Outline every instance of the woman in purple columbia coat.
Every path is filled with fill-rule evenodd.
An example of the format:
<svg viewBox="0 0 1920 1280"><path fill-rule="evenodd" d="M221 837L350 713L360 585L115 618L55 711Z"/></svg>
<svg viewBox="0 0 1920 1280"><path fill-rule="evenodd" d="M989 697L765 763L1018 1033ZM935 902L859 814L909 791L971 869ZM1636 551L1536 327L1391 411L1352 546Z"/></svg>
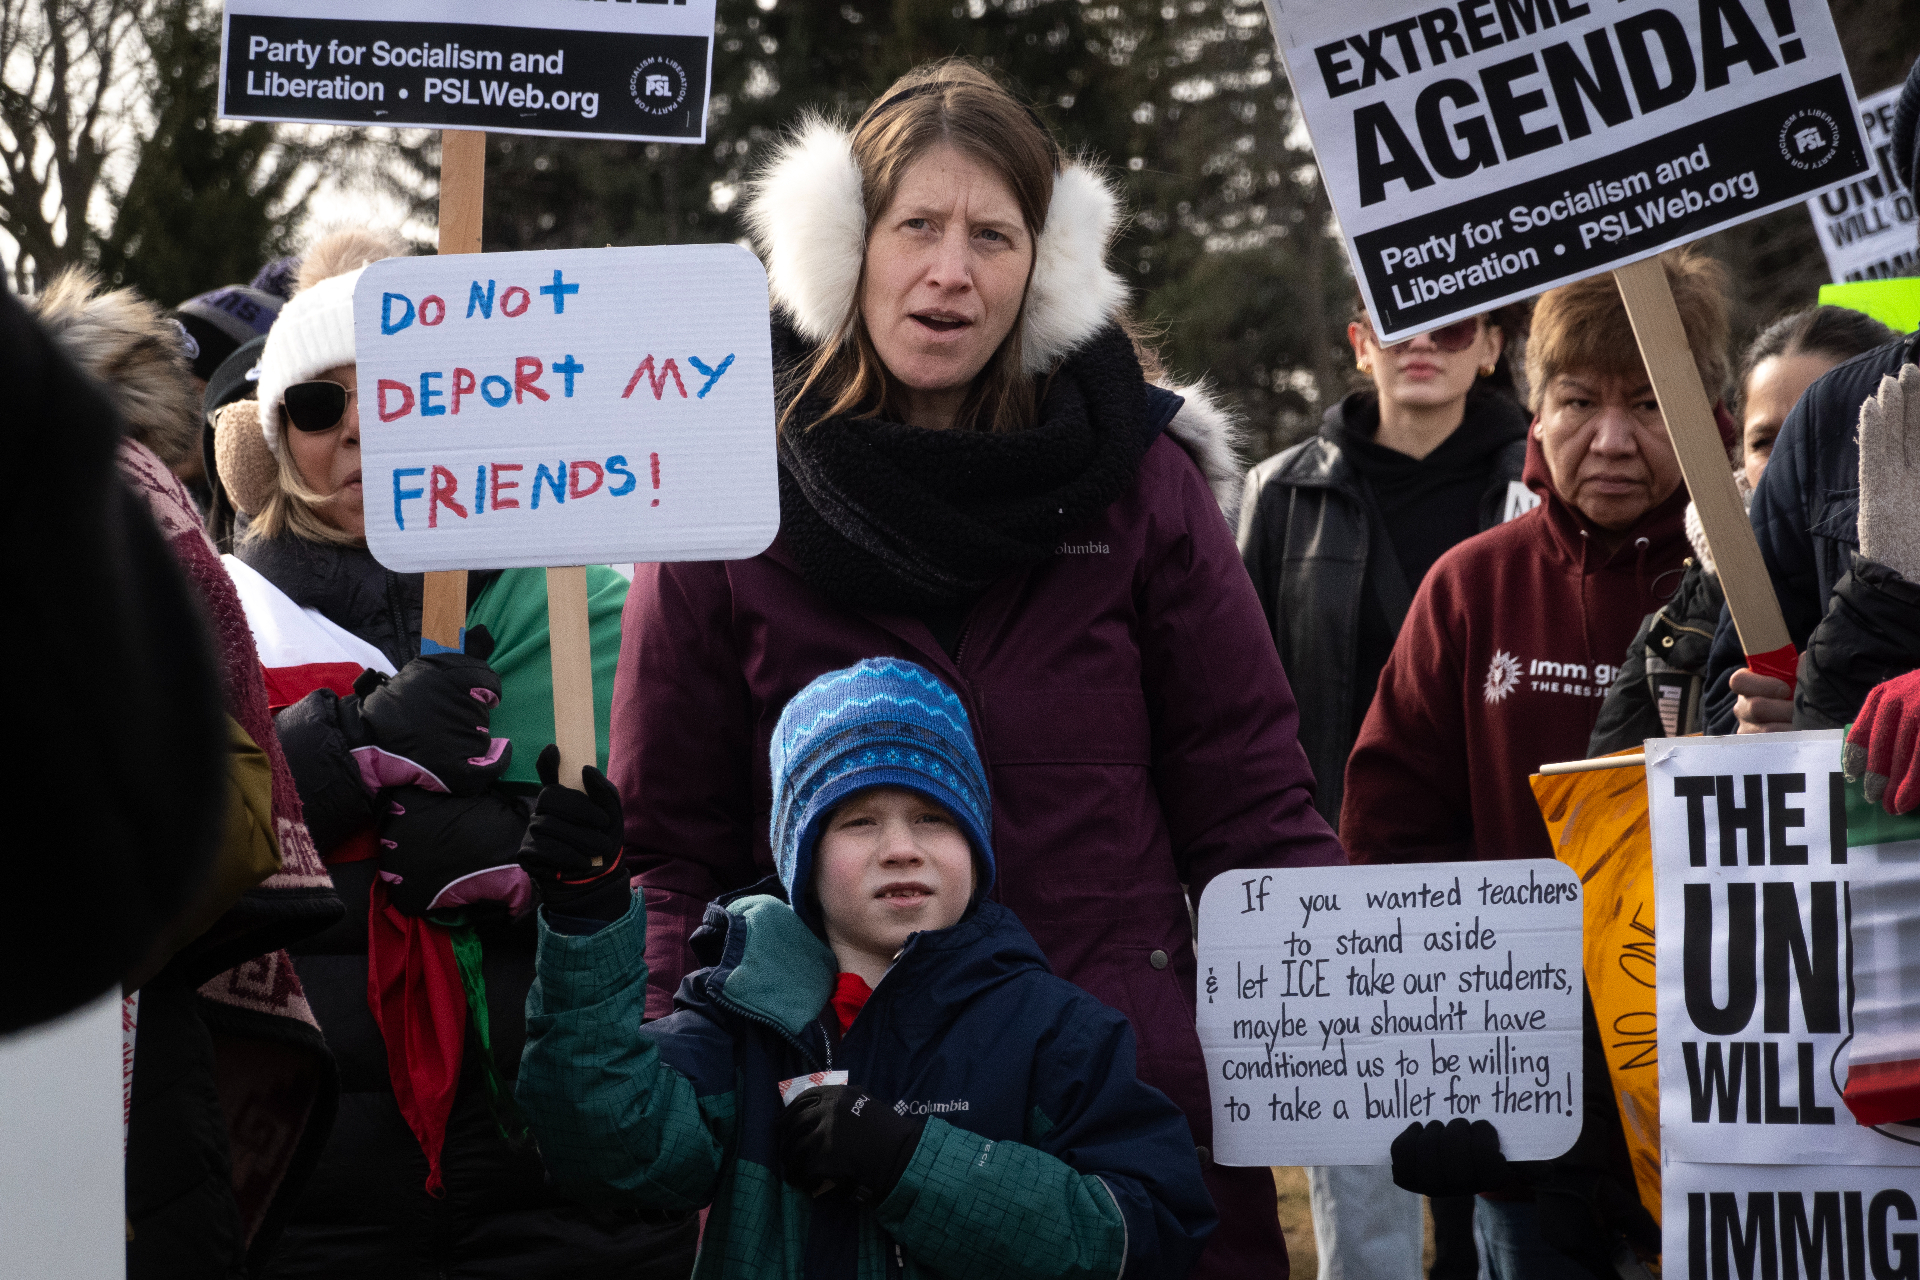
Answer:
<svg viewBox="0 0 1920 1280"><path fill-rule="evenodd" d="M709 900L770 874L768 738L787 700L820 673L886 654L931 668L965 701L993 787L998 898L1016 911L1059 973L1129 1016L1139 1039L1139 1073L1187 1112L1222 1221L1194 1275L1285 1275L1286 1260L1269 1172L1213 1165L1208 1091L1194 1021L1195 967L1188 905L1214 876L1249 868L1343 863L1340 845L1312 806L1313 778L1296 739L1296 707L1220 504L1240 488L1227 419L1197 389L1163 390L1156 362L1124 327L1124 287L1102 261L1119 209L1101 177L1063 157L1036 118L977 67L954 61L920 68L879 98L850 134L817 120L801 126L761 178L750 215L771 276L780 395L780 535L750 561L641 566L628 597L613 711L611 773L627 800L626 850L648 899L652 1017L695 963L685 943Z"/></svg>

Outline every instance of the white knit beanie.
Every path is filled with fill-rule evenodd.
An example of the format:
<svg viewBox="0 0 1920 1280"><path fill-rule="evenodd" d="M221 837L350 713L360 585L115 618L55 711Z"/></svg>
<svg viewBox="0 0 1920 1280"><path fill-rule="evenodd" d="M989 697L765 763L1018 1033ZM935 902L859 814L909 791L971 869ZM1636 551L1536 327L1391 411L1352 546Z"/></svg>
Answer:
<svg viewBox="0 0 1920 1280"><path fill-rule="evenodd" d="M261 429L269 449L277 455L283 428L281 399L288 386L313 378L330 368L355 362L353 297L362 268L320 281L297 294L282 310L269 333L259 366L258 395Z"/></svg>

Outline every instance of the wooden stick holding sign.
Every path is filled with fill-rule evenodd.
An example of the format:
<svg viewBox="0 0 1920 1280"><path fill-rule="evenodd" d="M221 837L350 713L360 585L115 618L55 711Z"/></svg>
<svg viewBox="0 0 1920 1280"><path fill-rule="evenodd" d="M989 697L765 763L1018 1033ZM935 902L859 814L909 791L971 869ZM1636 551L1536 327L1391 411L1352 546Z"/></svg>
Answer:
<svg viewBox="0 0 1920 1280"><path fill-rule="evenodd" d="M597 762L597 749L586 573L583 566L550 567L546 570L555 739L560 752L559 779L563 785L582 790L581 769Z"/></svg>
<svg viewBox="0 0 1920 1280"><path fill-rule="evenodd" d="M481 253L484 194L485 132L465 130L443 130L438 226L438 254L444 255ZM467 575L464 569L426 572L423 592L422 637L424 651L461 650L468 602L466 597Z"/></svg>
<svg viewBox="0 0 1920 1280"><path fill-rule="evenodd" d="M1649 258L1617 268L1613 272L1688 489L1697 509L1732 617L1752 670L1794 683L1796 655L1750 522L1735 485L1729 460L1660 259Z"/></svg>
<svg viewBox="0 0 1920 1280"><path fill-rule="evenodd" d="M582 767L596 763L597 751L587 593L583 566L547 569L550 656L556 743L561 753L559 777L562 784L580 790ZM481 253L484 197L485 132L443 129L438 250L441 256ZM466 570L426 572L422 627L423 641L449 648L460 648L466 613Z"/></svg>

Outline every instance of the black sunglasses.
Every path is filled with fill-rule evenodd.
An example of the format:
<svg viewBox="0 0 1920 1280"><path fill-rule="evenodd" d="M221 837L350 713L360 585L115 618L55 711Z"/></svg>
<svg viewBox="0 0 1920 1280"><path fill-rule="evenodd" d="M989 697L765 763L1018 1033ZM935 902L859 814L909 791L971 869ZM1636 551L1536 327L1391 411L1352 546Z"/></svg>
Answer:
<svg viewBox="0 0 1920 1280"><path fill-rule="evenodd" d="M311 433L325 432L338 426L343 419L349 398L358 394L337 383L320 379L292 384L284 390L282 402L288 422L298 430Z"/></svg>
<svg viewBox="0 0 1920 1280"><path fill-rule="evenodd" d="M1438 350L1449 353L1458 353L1471 347L1479 337L1482 317L1476 316L1457 321L1428 332L1427 336ZM1401 342L1383 345L1384 349L1393 350L1407 345L1413 339L1406 339Z"/></svg>

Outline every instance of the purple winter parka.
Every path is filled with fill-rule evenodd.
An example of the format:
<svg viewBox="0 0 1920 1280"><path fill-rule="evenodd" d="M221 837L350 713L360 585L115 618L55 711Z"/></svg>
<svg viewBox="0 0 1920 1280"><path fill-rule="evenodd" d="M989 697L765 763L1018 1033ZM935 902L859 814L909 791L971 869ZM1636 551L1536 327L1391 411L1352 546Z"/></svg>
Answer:
<svg viewBox="0 0 1920 1280"><path fill-rule="evenodd" d="M639 565L627 601L612 712L610 773L626 802L626 849L647 897L648 1017L669 1013L672 993L694 963L685 943L710 899L771 874L769 739L785 703L814 677L871 656L902 656L935 671L965 703L992 784L996 898L1017 913L1058 973L1130 1018L1139 1043L1138 1075L1170 1096L1189 1118L1222 1222L1194 1275L1286 1274L1268 1171L1213 1165L1209 1095L1195 1022L1195 957L1188 905L1214 876L1240 869L1344 864L1341 845L1313 806L1314 780L1298 740L1296 705L1232 535L1205 477L1179 441L1191 408L1147 449L1132 487L1043 561L995 581L969 612L952 659L918 618L842 607L811 587L780 541L750 561Z"/></svg>

